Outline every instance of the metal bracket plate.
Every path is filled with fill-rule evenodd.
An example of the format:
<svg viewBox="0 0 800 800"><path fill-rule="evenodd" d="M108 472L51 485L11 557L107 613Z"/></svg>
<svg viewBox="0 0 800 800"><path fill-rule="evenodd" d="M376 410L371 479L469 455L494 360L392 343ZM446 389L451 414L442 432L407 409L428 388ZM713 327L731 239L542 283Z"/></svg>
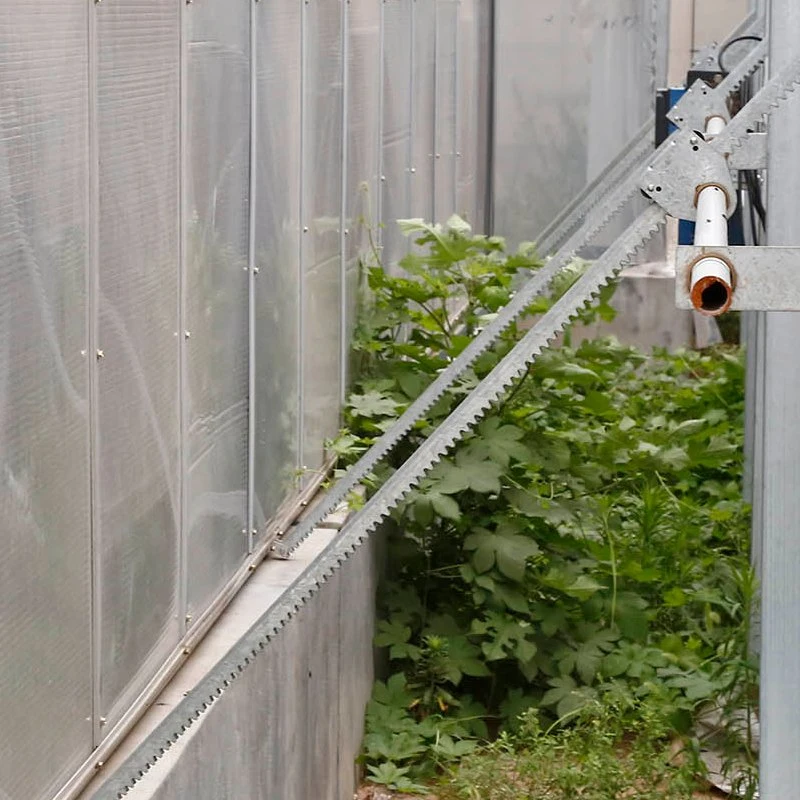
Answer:
<svg viewBox="0 0 800 800"><path fill-rule="evenodd" d="M726 159L695 133L690 130L680 131L670 142L669 146L648 165L641 188L645 195L653 200L671 216L680 219L692 220L696 218L695 191L697 187L710 184L720 186L726 192L728 200L728 212L732 213L736 206L737 196Z"/></svg>
<svg viewBox="0 0 800 800"><path fill-rule="evenodd" d="M706 121L711 117L719 116L729 121L730 117L726 103L726 98L709 86L705 81L698 79L683 95L667 114L667 118L679 128L695 131L704 131Z"/></svg>
<svg viewBox="0 0 800 800"><path fill-rule="evenodd" d="M757 170L766 169L767 163L767 132L750 132L742 141L739 147L728 158L729 167L733 170Z"/></svg>
<svg viewBox="0 0 800 800"><path fill-rule="evenodd" d="M676 265L676 306L682 309L691 309L690 289L691 266L701 256L720 255L732 265L734 274L733 296L730 311L800 311L800 247L771 247L757 246L729 247L707 247L681 246L677 248Z"/></svg>

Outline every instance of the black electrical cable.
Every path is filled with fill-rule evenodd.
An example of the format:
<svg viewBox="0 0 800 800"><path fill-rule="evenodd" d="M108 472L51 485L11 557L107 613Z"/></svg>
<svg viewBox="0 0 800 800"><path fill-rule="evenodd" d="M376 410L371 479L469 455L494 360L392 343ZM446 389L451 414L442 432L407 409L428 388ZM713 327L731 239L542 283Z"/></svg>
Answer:
<svg viewBox="0 0 800 800"><path fill-rule="evenodd" d="M725 69L723 59L725 54L732 45L744 41L753 41L758 42L762 41L762 37L754 35L744 35L732 39L727 42L720 48L717 59L721 71L727 74L730 70Z"/></svg>

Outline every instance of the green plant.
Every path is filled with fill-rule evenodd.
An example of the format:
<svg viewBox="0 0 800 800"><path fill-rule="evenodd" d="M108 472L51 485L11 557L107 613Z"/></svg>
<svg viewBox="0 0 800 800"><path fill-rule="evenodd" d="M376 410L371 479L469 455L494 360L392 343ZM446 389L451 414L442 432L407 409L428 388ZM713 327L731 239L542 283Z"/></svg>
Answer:
<svg viewBox="0 0 800 800"><path fill-rule="evenodd" d="M519 713L533 707L545 728L561 732L597 706L612 703L633 730L644 708L655 709L676 735L689 736L700 711L722 706L723 729L730 732L754 702L755 673L746 634L754 589L748 561L749 513L740 494L744 365L736 350L643 354L609 339L548 351L497 407L409 493L395 513L389 535L389 569L382 591L377 645L387 648L393 675L377 689L367 714L366 763L401 765L410 781L421 780L492 735L519 728ZM509 255L501 239L473 236L464 221L454 217L443 227L415 220L402 223L419 248L402 262L403 274L391 277L378 266L368 269L369 298L354 343L361 369L347 409L347 429L332 445L344 464L358 456L405 408L510 297L518 275L541 264L530 244ZM523 323L511 327L415 428L370 481L368 491L383 482L517 341ZM586 263L575 262L527 312L540 313L579 276ZM753 763L750 741L724 735L726 748L747 764ZM610 315L608 290L596 308L582 311L582 322L593 314Z"/></svg>

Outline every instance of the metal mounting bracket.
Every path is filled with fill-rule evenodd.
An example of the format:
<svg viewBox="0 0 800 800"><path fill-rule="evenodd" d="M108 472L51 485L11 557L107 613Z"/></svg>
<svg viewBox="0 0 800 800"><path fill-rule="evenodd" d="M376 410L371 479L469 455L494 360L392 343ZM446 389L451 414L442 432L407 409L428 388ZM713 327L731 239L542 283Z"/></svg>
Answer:
<svg viewBox="0 0 800 800"><path fill-rule="evenodd" d="M727 121L731 118L724 98L703 80L698 79L683 95L667 114L667 118L680 129L688 129L694 131L705 131L705 124L710 117L721 117Z"/></svg>
<svg viewBox="0 0 800 800"><path fill-rule="evenodd" d="M660 154L646 167L644 179L640 185L645 195L654 201L671 216L681 219L694 220L696 216L696 191L698 187L713 185L718 186L726 192L728 213L732 213L736 208L737 196L726 159L693 131L686 130L677 133L664 152Z"/></svg>
<svg viewBox="0 0 800 800"><path fill-rule="evenodd" d="M733 277L732 297L729 310L742 311L800 311L800 247L758 246L726 247L709 247L681 246L677 248L676 263L676 305L682 309L694 309L690 294L690 288L692 267L701 258L719 258L730 266Z"/></svg>

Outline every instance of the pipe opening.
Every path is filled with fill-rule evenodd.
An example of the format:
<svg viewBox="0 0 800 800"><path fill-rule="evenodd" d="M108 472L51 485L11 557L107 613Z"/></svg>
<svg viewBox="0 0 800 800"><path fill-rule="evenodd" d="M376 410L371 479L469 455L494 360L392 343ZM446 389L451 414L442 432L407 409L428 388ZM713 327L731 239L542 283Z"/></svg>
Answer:
<svg viewBox="0 0 800 800"><path fill-rule="evenodd" d="M728 310L732 302L733 296L732 287L721 278L714 276L706 276L695 283L691 292L692 304L696 310L707 315L716 316L721 314Z"/></svg>
<svg viewBox="0 0 800 800"><path fill-rule="evenodd" d="M720 281L715 280L714 282L704 288L701 292L701 310L708 313L715 312L721 312L729 303L729 288Z"/></svg>

